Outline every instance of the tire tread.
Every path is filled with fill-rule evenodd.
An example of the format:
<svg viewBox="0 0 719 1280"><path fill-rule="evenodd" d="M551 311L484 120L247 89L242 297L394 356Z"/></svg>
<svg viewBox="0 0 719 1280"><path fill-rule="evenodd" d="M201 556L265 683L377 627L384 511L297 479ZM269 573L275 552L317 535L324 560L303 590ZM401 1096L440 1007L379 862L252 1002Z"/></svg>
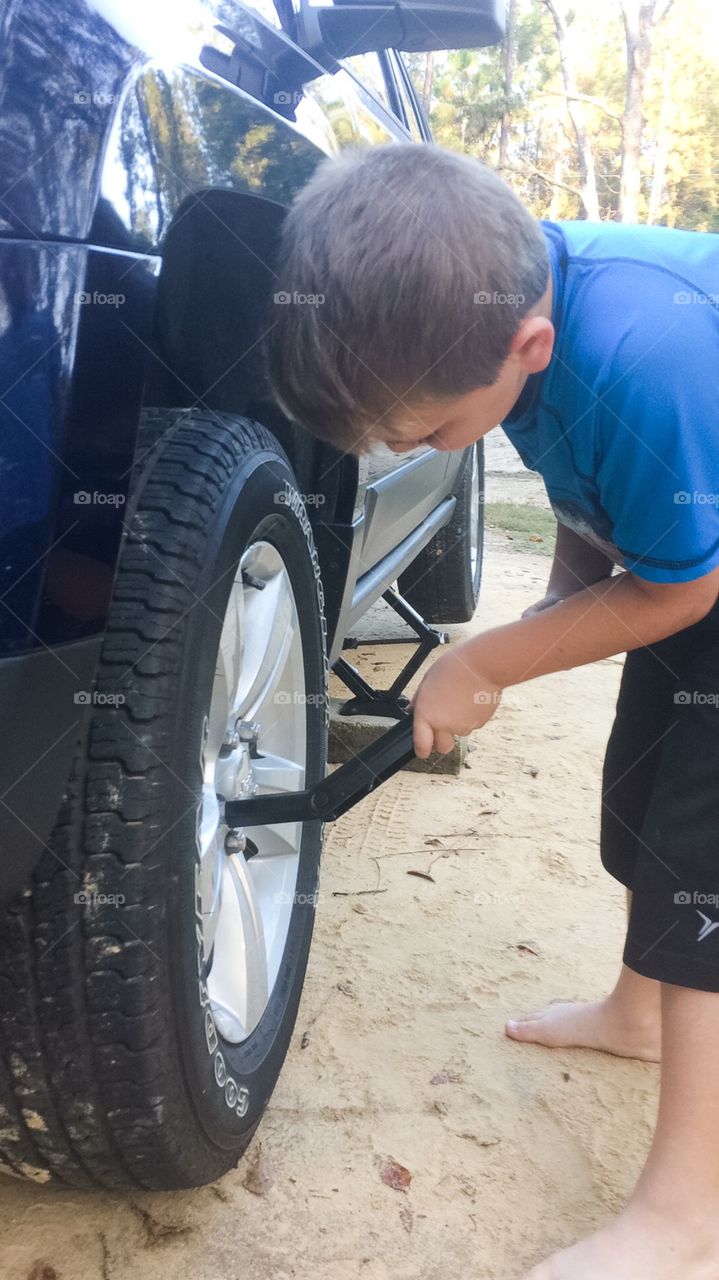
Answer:
<svg viewBox="0 0 719 1280"><path fill-rule="evenodd" d="M178 1173L183 1136L163 1112L168 1066L161 1055L171 1000L152 950L164 927L165 876L160 837L163 827L161 746L170 746L174 719L172 683L180 668L184 616L193 603L192 583L201 573L205 527L221 499L223 483L250 453L281 452L274 438L259 424L207 411L146 410L140 427L130 529L123 549L96 681L97 692L124 692L126 703L110 712L98 706L92 714L87 749L77 763L56 825L29 889L0 915L0 1161L12 1171L45 1180L50 1176L71 1187L128 1188L185 1185ZM123 892L126 901L117 909L74 900L82 888L93 893ZM143 730L152 721L153 745L143 741ZM193 515L177 510L190 499Z"/></svg>

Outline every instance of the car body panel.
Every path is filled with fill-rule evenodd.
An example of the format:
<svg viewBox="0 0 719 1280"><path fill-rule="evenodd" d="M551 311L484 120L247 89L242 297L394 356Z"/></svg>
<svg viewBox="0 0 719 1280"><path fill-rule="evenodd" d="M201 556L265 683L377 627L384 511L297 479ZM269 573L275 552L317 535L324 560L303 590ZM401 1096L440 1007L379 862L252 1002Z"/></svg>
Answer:
<svg viewBox="0 0 719 1280"><path fill-rule="evenodd" d="M63 643L98 633L104 628L123 527L123 514L134 456L146 356L134 334L149 342L157 260L79 245L0 241L0 271L4 288L0 306L0 588L0 656Z"/></svg>
<svg viewBox="0 0 719 1280"><path fill-rule="evenodd" d="M321 160L343 148L408 140L407 121L382 104L349 65L312 66L286 37L268 0L252 7L230 0L18 0L0 14L0 604L0 702L18 729L12 752L0 753L0 847L16 852L13 873L0 864L0 891L17 888L44 846L88 722L89 701L72 699L91 688L128 514L127 498L136 458L137 430L142 404L193 405L261 417L285 445L304 492L319 488L324 503L309 507L323 571L332 654L337 656L350 625L451 515L451 489L462 457L425 450L408 460L385 452L361 464L317 443L285 421L251 389L256 370L244 369L261 337L261 297L272 274L272 254L285 209ZM397 54L383 54L378 61L388 79L388 103L399 102ZM185 272L171 261L185 231L191 259ZM23 701L18 690L30 682L48 714L38 714L38 697Z"/></svg>

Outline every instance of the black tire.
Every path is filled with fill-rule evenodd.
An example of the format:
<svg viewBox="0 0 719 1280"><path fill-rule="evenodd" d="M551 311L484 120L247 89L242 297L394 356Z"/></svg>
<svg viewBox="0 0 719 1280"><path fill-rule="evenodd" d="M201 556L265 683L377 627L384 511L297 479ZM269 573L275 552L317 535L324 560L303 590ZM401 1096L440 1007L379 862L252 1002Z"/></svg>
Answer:
<svg viewBox="0 0 719 1280"><path fill-rule="evenodd" d="M2 913L0 944L0 1161L12 1171L44 1181L52 1177L75 1187L174 1189L205 1185L237 1163L265 1109L288 1048L304 977L313 925L321 840L317 822L304 826L294 907L279 973L264 1014L248 1040L232 1046L218 1035L198 972L195 905L196 832L203 725L225 607L241 552L259 535L280 551L293 586L300 624L307 703L307 786L324 775L326 756L326 665L321 585L310 529L289 465L274 437L257 423L204 411L148 410L144 426L144 441L150 443L121 560L96 688L126 697L123 705L94 706L86 755L78 763L50 847L25 894Z"/></svg>
<svg viewBox="0 0 719 1280"><path fill-rule="evenodd" d="M458 623L472 620L480 594L484 527L484 457L483 440L466 450L455 488L456 505L451 520L440 530L399 578L399 591L429 623ZM472 514L473 468L475 474L479 500L474 518ZM476 537L476 563L472 565L472 534Z"/></svg>

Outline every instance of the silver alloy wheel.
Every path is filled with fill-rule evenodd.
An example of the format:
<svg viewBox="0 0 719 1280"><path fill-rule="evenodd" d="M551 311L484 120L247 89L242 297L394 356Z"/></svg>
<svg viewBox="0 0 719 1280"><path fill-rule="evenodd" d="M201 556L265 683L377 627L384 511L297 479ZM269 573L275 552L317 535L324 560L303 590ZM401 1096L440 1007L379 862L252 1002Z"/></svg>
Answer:
<svg viewBox="0 0 719 1280"><path fill-rule="evenodd" d="M223 624L202 753L203 793L198 826L199 863L198 890L202 916L202 951L211 1006L219 1033L233 1044L243 1042L257 1026L269 1002L285 948L296 889L303 824L284 823L232 833L220 820L219 796L227 800L255 794L298 790L304 786L306 758L306 699L303 651L298 614L289 576L279 551L266 541L251 544L242 557L230 594Z"/></svg>
<svg viewBox="0 0 719 1280"><path fill-rule="evenodd" d="M472 470L469 511L470 529L470 567L473 584L477 574L479 555L479 527L480 505L480 484L478 451L475 444L472 448Z"/></svg>

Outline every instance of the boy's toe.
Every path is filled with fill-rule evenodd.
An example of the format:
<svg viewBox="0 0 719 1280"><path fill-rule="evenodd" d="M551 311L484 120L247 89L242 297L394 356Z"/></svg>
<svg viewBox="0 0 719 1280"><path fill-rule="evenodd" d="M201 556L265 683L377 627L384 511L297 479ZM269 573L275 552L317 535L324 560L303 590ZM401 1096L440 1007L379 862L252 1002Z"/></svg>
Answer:
<svg viewBox="0 0 719 1280"><path fill-rule="evenodd" d="M542 1012L533 1015L529 1015L518 1020L509 1020L506 1025L506 1033L509 1038L527 1042L535 1042L540 1038L542 1025L544 1016Z"/></svg>

